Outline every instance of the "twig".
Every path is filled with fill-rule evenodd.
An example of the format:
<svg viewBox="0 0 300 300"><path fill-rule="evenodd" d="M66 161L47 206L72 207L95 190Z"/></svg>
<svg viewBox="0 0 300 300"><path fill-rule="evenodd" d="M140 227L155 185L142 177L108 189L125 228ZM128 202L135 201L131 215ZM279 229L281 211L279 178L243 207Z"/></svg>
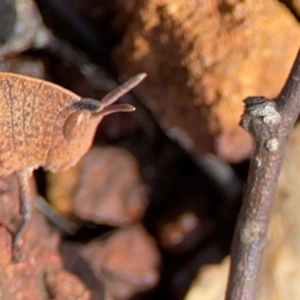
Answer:
<svg viewBox="0 0 300 300"><path fill-rule="evenodd" d="M300 111L300 51L299 51L293 67L285 85L280 94L276 99L272 101L263 97L250 97L245 100L245 111L241 121L241 126L247 130L252 136L254 143L254 152L251 159L247 188L244 196L243 203L237 222L231 250L231 263L229 279L226 296L226 300L252 300L256 298L257 286L258 277L262 262L263 251L266 243L267 232L276 191L276 187L281 168L285 150L289 137Z"/></svg>

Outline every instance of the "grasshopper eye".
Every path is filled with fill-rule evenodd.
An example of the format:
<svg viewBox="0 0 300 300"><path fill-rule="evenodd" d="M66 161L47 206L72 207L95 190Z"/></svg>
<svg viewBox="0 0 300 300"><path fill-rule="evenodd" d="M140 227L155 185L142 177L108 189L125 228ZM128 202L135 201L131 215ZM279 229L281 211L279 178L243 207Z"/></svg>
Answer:
<svg viewBox="0 0 300 300"><path fill-rule="evenodd" d="M75 139L79 134L81 127L82 129L84 117L87 112L97 112L101 110L101 105L99 101L93 99L85 98L84 98L79 101L77 101L73 103L69 106L70 109L74 111L67 119L64 124L63 129L63 134L66 140L70 142L71 141Z"/></svg>
<svg viewBox="0 0 300 300"><path fill-rule="evenodd" d="M75 139L79 134L81 128L82 128L84 117L84 112L82 111L76 111L68 117L64 124L63 129L63 134L65 139L70 142L71 141Z"/></svg>

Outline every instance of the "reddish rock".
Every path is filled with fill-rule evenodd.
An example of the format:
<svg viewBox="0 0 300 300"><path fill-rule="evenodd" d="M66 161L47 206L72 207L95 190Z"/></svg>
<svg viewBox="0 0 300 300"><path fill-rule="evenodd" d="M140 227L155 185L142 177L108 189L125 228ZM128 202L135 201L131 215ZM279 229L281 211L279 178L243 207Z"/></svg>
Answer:
<svg viewBox="0 0 300 300"><path fill-rule="evenodd" d="M146 188L141 182L137 163L135 159L125 150L112 147L94 147L85 155L76 167L67 172L59 174L49 174L49 183L51 184L48 195L52 202L56 203L56 207L66 215L73 213L80 218L100 224L105 224L113 226L123 226L138 220L142 217L147 205L147 193Z"/></svg>
<svg viewBox="0 0 300 300"><path fill-rule="evenodd" d="M289 9L291 9L291 10L299 19L300 13L300 1L298 0L283 0L282 2L286 4Z"/></svg>
<svg viewBox="0 0 300 300"><path fill-rule="evenodd" d="M115 59L120 71L128 77L138 72L148 72L148 79L135 90L139 97L151 111L167 134L179 142L185 149L197 154L212 152L229 161L237 162L248 157L251 150L251 141L249 135L238 125L243 109L243 98L252 95L264 95L271 98L277 95L289 72L299 46L300 38L300 28L295 18L285 6L274 0L258 1L244 0L246 1L230 0L214 1L154 0L137 1L117 1L124 14L132 16L125 37L115 53Z"/></svg>
<svg viewBox="0 0 300 300"><path fill-rule="evenodd" d="M158 251L153 240L146 232L140 224L135 226L123 229L117 231L107 239L103 241L94 241L87 245L82 247L82 255L89 264L97 277L105 284L106 290L106 294L115 299L128 299L134 294L151 288L155 286L159 277L157 268L159 261L159 256Z"/></svg>
<svg viewBox="0 0 300 300"><path fill-rule="evenodd" d="M62 270L57 274L49 274L46 278L46 282L49 292L49 294L57 300L73 299L76 300L91 300L91 295L90 291L87 291L83 284L81 284L76 276L66 271Z"/></svg>
<svg viewBox="0 0 300 300"><path fill-rule="evenodd" d="M18 251L23 258L18 262L12 261L12 236L21 217L19 213L18 187L14 176L11 176L5 180L1 179L0 194L0 221L2 226L0 228L0 246L1 250L0 261L0 300L20 299L25 300L37 300L49 298L54 299L90 299L90 292L78 278L63 270L63 264L58 250L59 236L50 228L43 215L34 210L28 227L24 235L20 241ZM64 281L55 280L51 280L52 277L58 278L64 278Z"/></svg>

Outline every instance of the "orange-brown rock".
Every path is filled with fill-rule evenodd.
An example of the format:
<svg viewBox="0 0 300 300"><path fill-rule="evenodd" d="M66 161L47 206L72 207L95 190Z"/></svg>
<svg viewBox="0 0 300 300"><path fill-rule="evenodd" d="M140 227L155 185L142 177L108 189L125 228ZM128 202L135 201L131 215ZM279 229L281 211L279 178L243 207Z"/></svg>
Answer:
<svg viewBox="0 0 300 300"><path fill-rule="evenodd" d="M28 300L52 299L59 300L66 299L87 300L91 299L91 293L83 283L75 275L71 274L63 269L63 263L58 248L60 240L59 235L52 230L43 215L34 210L33 214L28 227L18 246L20 254L25 258L18 262L13 262L12 258L13 252L12 253L13 234L21 217L18 213L19 209L17 178L13 175L5 179L0 179L0 247L1 251L0 260L0 300L13 300L17 299Z"/></svg>
<svg viewBox="0 0 300 300"><path fill-rule="evenodd" d="M155 286L158 282L159 276L157 267L160 259L158 251L154 241L140 224L137 224L127 228L119 230L105 240L93 241L86 245L82 246L81 253L82 257L86 260L96 277L104 283L107 295L107 299L116 299L123 300L128 299L134 294L138 292L145 291Z"/></svg>
<svg viewBox="0 0 300 300"><path fill-rule="evenodd" d="M291 10L299 19L300 13L300 1L298 0L283 0L282 2L286 4L289 9L291 9Z"/></svg>
<svg viewBox="0 0 300 300"><path fill-rule="evenodd" d="M48 174L48 180L50 187L48 190L48 197L58 211L65 216L71 216L73 212L77 217L87 221L92 221L98 224L104 224L112 226L124 226L141 219L148 204L147 197L147 188L141 182L137 161L129 152L123 149L115 147L93 147L76 166L66 172L62 172L57 174Z"/></svg>
<svg viewBox="0 0 300 300"><path fill-rule="evenodd" d="M251 150L251 140L247 133L238 125L243 109L243 98L252 95L264 95L271 98L277 95L287 76L299 46L300 38L300 28L292 13L283 5L274 0L259 1L217 0L208 1L192 0L149 0L119 1L118 5L127 14L132 14L132 20L128 27L125 37L115 53L116 62L120 70L128 77L138 72L143 71L148 73L148 79L136 90L140 98L151 111L167 134L178 141L183 147L196 154L212 152L230 161L239 161L247 157Z"/></svg>

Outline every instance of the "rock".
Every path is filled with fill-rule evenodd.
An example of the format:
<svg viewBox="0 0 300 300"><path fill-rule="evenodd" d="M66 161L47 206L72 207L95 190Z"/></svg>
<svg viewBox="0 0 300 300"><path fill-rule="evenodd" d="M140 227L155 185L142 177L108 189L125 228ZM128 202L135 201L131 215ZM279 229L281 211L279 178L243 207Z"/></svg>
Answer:
<svg viewBox="0 0 300 300"><path fill-rule="evenodd" d="M87 221L92 221L98 224L104 224L112 226L122 226L127 225L141 218L147 206L147 189L141 182L137 163L135 159L125 150L112 147L94 147L83 158L76 167L67 172L59 174L49 174L49 180L50 186L48 195L51 201L56 203L56 207L66 215L73 213L78 217Z"/></svg>
<svg viewBox="0 0 300 300"><path fill-rule="evenodd" d="M300 28L295 18L285 6L274 0L259 1L254 4L252 0L239 1L233 0L213 1L155 0L135 1L117 2L124 14L131 16L126 34L122 42L115 52L115 59L120 71L127 77L142 71L148 73L148 79L135 90L138 96L154 115L165 132L193 154L214 153L231 162L238 162L248 157L251 151L251 138L238 124L243 110L243 98L252 95L264 95L271 98L277 95L287 76L298 49L300 38Z"/></svg>
<svg viewBox="0 0 300 300"><path fill-rule="evenodd" d="M298 19L300 15L300 1L298 0L283 0L282 2L286 4L289 9L297 16Z"/></svg>
<svg viewBox="0 0 300 300"><path fill-rule="evenodd" d="M51 38L51 35L42 23L41 17L37 9L35 2L31 0L3 0L0 4L0 14L1 18L0 24L1 28L0 39L0 61L4 60L8 57L13 56L27 50L32 47L43 47L49 43Z"/></svg>
<svg viewBox="0 0 300 300"><path fill-rule="evenodd" d="M128 228L119 230L106 240L100 241L94 241L82 247L81 253L83 258L86 260L97 277L105 284L106 290L106 294L110 296L114 299L122 300L128 299L134 294L154 287L158 281L159 276L157 268L159 261L159 254L154 242L141 225L138 224Z"/></svg>
<svg viewBox="0 0 300 300"><path fill-rule="evenodd" d="M60 255L58 251L58 245L60 240L59 235L50 228L43 215L34 210L32 218L26 231L19 243L20 247L18 250L24 259L18 262L12 261L12 236L21 218L19 214L18 188L16 179L14 174L6 179L1 179L0 192L0 245L1 249L0 262L0 300L22 299L27 300L54 299L58 300L63 299L80 299L89 300L91 295L90 292L82 282L76 277L63 269L63 263ZM35 196L35 192L33 192L33 201Z"/></svg>

